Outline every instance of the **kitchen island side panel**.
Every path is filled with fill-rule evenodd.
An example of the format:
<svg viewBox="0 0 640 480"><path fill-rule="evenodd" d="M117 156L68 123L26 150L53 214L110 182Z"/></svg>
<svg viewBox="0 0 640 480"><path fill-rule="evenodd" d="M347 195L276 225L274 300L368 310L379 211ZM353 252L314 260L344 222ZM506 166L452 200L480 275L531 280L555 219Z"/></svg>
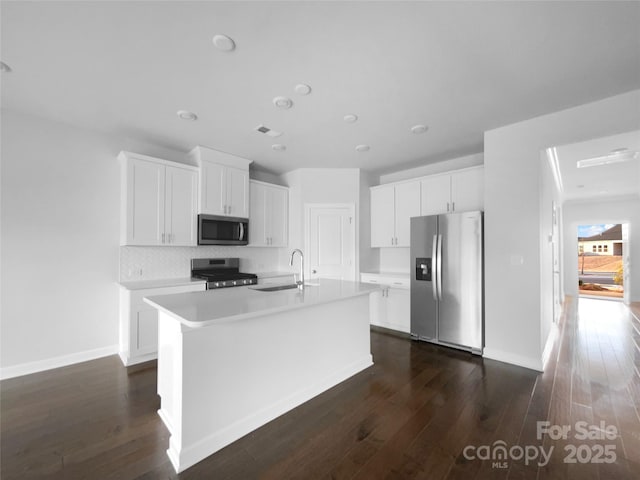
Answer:
<svg viewBox="0 0 640 480"><path fill-rule="evenodd" d="M173 332L172 348L161 348L158 369L160 391L161 377L166 384L171 379L176 382L167 398L171 400L171 438L168 453L178 473L248 433L366 368L372 364L369 327L369 294L324 304L193 329L180 324L168 314L161 312L161 339ZM165 399L161 390L162 404L160 412L164 411ZM171 327L171 323L180 328L180 333Z"/></svg>

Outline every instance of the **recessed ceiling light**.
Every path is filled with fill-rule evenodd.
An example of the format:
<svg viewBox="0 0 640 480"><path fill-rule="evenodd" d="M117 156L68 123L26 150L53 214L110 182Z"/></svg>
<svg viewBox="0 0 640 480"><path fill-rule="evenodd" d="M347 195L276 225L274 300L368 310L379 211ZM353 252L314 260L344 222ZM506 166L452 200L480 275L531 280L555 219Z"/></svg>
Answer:
<svg viewBox="0 0 640 480"><path fill-rule="evenodd" d="M220 50L229 52L235 50L235 44L234 40L229 37L225 35L218 34L213 37L213 42L214 46Z"/></svg>
<svg viewBox="0 0 640 480"><path fill-rule="evenodd" d="M12 71L11 67L5 63L1 61L0 62L0 71L7 73L13 72Z"/></svg>
<svg viewBox="0 0 640 480"><path fill-rule="evenodd" d="M346 114L343 118L346 123L354 123L358 120L358 116L354 114Z"/></svg>
<svg viewBox="0 0 640 480"><path fill-rule="evenodd" d="M363 144L356 146L355 150L359 152L366 152L370 150L370 146L368 145Z"/></svg>
<svg viewBox="0 0 640 480"><path fill-rule="evenodd" d="M271 146L274 151L278 151L281 152L286 150L286 146L281 144L275 144Z"/></svg>
<svg viewBox="0 0 640 480"><path fill-rule="evenodd" d="M296 93L297 93L301 95L307 95L311 93L311 88L309 85L305 84L299 84L294 87Z"/></svg>
<svg viewBox="0 0 640 480"><path fill-rule="evenodd" d="M429 128L425 125L423 125L419 124L412 127L411 128L411 132L415 134L420 134L425 133L428 129Z"/></svg>
<svg viewBox="0 0 640 480"><path fill-rule="evenodd" d="M198 119L198 115L193 112L188 111L184 110L180 110L176 113L181 119L190 121L194 121Z"/></svg>
<svg viewBox="0 0 640 480"><path fill-rule="evenodd" d="M286 97L280 96L273 98L273 102L276 107L283 109L290 109L293 105L293 101L290 99Z"/></svg>

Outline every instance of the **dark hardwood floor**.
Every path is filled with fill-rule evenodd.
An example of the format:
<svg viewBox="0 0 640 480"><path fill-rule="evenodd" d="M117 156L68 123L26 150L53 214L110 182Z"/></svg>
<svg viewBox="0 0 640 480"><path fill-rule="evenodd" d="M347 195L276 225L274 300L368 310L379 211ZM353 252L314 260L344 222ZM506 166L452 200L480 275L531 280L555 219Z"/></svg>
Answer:
<svg viewBox="0 0 640 480"><path fill-rule="evenodd" d="M126 370L115 356L1 382L1 479L176 479L398 479L413 478L436 479L532 478L547 479L640 479L640 322L619 302L574 299L567 303L558 339L544 374L379 332L371 332L375 365L250 434L177 476L167 458L168 433L155 411L159 408L153 363ZM464 458L500 440L508 447L554 448L548 465L508 457L500 469L493 461ZM614 428L620 433L612 440L575 440L575 422ZM546 420L552 425L572 426L567 440L537 439L537 422ZM615 446L613 463L579 463L592 458L607 445ZM577 447L576 463L565 463L570 445Z"/></svg>

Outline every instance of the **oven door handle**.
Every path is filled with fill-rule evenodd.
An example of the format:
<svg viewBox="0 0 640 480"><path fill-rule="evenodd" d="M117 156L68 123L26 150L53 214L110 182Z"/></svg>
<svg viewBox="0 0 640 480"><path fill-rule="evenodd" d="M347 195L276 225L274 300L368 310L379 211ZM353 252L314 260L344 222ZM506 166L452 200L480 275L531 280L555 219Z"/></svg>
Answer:
<svg viewBox="0 0 640 480"><path fill-rule="evenodd" d="M245 234L244 224L243 222L239 222L239 240L244 240L244 232Z"/></svg>

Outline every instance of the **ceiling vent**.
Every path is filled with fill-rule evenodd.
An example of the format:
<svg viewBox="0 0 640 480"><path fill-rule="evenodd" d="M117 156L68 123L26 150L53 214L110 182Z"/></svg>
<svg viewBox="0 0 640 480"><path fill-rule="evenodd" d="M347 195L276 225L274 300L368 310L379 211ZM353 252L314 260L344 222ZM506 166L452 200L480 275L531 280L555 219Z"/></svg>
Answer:
<svg viewBox="0 0 640 480"><path fill-rule="evenodd" d="M255 130L268 136L273 138L281 136L284 133L277 131L273 130L263 125L259 125L259 126L255 128Z"/></svg>

